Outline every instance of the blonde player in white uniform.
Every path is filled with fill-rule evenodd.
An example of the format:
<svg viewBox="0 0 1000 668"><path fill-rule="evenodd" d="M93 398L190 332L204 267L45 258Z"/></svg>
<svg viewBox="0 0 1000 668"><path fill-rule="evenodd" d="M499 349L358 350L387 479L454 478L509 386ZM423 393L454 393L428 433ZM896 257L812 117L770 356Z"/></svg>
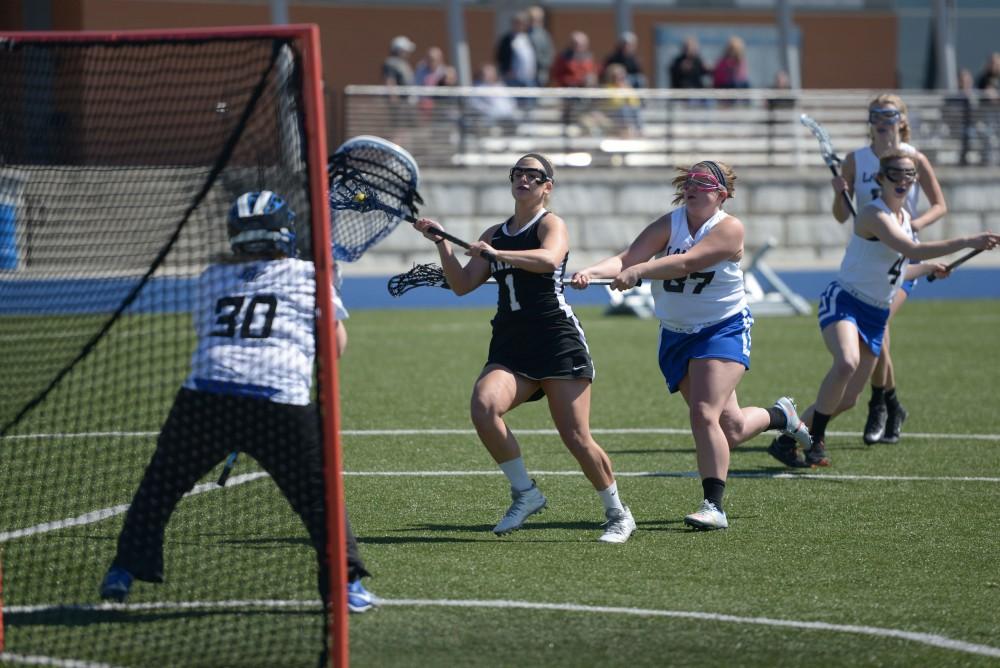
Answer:
<svg viewBox="0 0 1000 668"><path fill-rule="evenodd" d="M612 289L628 290L641 280L651 280L655 311L660 320L659 364L671 394L680 391L688 405L704 496L700 509L684 518L686 524L697 529L724 529L729 525L722 505L731 449L766 430L779 429L806 444L809 438L790 398L782 397L770 408L740 407L735 390L749 366L751 317L745 297L743 277L739 265L744 249L744 225L721 208L734 193L735 174L729 166L715 161L701 161L688 168L678 168L679 175L673 181L677 194L673 203L682 205L648 225L626 250L574 274L571 285L582 290L594 278L613 278Z"/></svg>
<svg viewBox="0 0 1000 668"><path fill-rule="evenodd" d="M871 144L849 154L843 164L842 176L833 178L832 185L837 194L834 199L833 214L841 224L851 217L841 192L854 197L856 211L861 211L867 204L880 196L880 188L875 178L879 171L879 157L889 151L899 149L906 151L913 157L918 171L918 180L908 192L903 204L911 218L911 227L914 234L943 217L947 210L941 186L927 157L909 144L910 130L906 105L898 95L882 94L871 100L868 109ZM871 378L872 392L863 438L866 444L898 442L902 424L908 413L899 403L890 349L890 335L887 329L883 342L882 350ZM890 319L900 308L915 285L915 279L903 282L890 308ZM917 216L918 204L921 190L930 204L927 210Z"/></svg>
<svg viewBox="0 0 1000 668"><path fill-rule="evenodd" d="M946 276L946 266L937 262L909 265L908 260L928 260L955 252L964 248L991 249L1000 241L1000 235L990 232L947 240L918 243L913 239L910 217L904 205L911 186L918 178L917 161L908 151L896 150L882 156L876 182L882 188L881 197L868 204L859 214L838 275L821 297L818 317L824 341L833 358L833 362L820 387L816 401L801 416L810 427L812 443L803 460L797 451L797 446L786 439L777 439L768 452L789 466L830 466L830 459L825 447L825 432L830 419L854 406L871 373L879 354L892 302L902 281L931 274Z"/></svg>
<svg viewBox="0 0 1000 668"><path fill-rule="evenodd" d="M319 414L310 397L315 351L315 270L313 262L296 258L294 215L281 197L267 190L242 194L231 207L228 228L233 255L207 268L198 279L193 317L198 340L188 377L179 391L157 441L157 446L127 513L114 559L100 587L101 598L124 602L135 579L156 583L164 581L164 531L182 496L231 452L246 451L268 472L305 525L317 557L319 594L328 601L330 572L327 554L327 528ZM351 612L365 612L377 601L361 584L361 578L370 574L365 568L354 536L347 521L348 606ZM335 294L338 353L346 344L346 309Z"/></svg>

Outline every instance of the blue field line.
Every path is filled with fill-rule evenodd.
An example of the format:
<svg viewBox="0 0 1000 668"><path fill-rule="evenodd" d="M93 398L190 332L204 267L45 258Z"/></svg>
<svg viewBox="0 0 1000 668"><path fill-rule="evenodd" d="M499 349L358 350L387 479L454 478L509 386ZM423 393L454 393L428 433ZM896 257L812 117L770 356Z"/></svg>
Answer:
<svg viewBox="0 0 1000 668"><path fill-rule="evenodd" d="M100 314L114 312L140 279L133 278L84 278L68 279L0 280L0 315ZM388 277L348 277L343 282L342 295L350 310L407 308L490 308L496 305L496 286L486 285L466 296L458 297L449 290L431 287L417 288L397 298L390 296L387 290ZM1000 268L962 268L947 279L931 283L921 280L909 298L923 300L976 299L1000 299ZM196 279L171 277L151 279L125 313L175 313L190 311ZM815 301L834 277L835 271L787 270L776 273L794 291L809 301ZM609 304L606 288L596 286L580 292L566 287L565 294L569 304L583 306L603 306Z"/></svg>

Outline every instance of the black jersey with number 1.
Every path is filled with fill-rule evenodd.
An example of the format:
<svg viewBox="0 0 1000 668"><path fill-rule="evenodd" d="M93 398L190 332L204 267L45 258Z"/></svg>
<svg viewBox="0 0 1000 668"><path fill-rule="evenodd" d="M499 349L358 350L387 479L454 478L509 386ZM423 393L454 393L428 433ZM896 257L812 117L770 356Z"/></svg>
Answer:
<svg viewBox="0 0 1000 668"><path fill-rule="evenodd" d="M491 272L498 285L499 293L497 316L498 320L534 318L549 316L559 313L572 315L572 311L564 299L562 282L568 258L568 252L555 272L536 273L517 268L509 264L497 261L491 262ZM513 218L509 219L495 231L489 244L499 251L518 251L541 249L539 229L542 219L549 213L543 209L539 214L516 233L512 234L507 229Z"/></svg>
<svg viewBox="0 0 1000 668"><path fill-rule="evenodd" d="M488 364L499 364L514 372L536 380L555 379L594 378L594 368L582 327L564 297L562 280L568 259L568 253L554 272L533 273L502 262L491 262L491 272L498 285L498 311L492 322L493 328ZM542 247L538 231L541 220L549 212L543 211L514 235L508 232L509 220L498 228L490 240L490 245L499 251L533 250ZM535 400L544 395L540 390L530 400Z"/></svg>

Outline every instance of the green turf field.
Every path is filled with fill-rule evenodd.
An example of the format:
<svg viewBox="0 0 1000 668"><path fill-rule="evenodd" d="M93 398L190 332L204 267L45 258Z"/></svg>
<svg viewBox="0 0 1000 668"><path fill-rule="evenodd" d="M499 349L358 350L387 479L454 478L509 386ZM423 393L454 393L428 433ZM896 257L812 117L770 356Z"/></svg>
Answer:
<svg viewBox="0 0 1000 668"><path fill-rule="evenodd" d="M523 406L507 417L521 439L526 463L551 505L513 535L498 539L489 531L509 503L507 486L473 432L466 412L470 390L487 351L490 312L482 310L354 311L348 325L351 340L341 368L345 486L351 517L370 571L369 589L386 600L380 609L350 618L351 655L354 666L987 666L1000 662L1000 571L996 511L1000 497L1000 411L995 353L1000 315L996 302L909 302L895 321L893 344L900 397L911 413L899 446L862 444L863 406L833 421L827 445L834 467L805 473L787 471L765 453L770 436L761 436L734 452L726 499L730 530L698 534L681 523L701 500L684 401L667 393L656 364L656 326L652 321L602 316L599 309L578 309L599 372L593 390L592 428L613 461L623 499L633 510L639 529L625 546L598 544L601 503L555 434L543 401ZM167 583L136 585L127 610L92 609L123 516L5 540L6 652L103 666L313 666L319 615L315 614L312 556L304 531L268 479L240 480L221 491L213 488L183 501L168 531ZM64 519L127 503L152 448L156 424L127 424L140 433L112 440L95 436L2 442L0 483L25 489L19 520L26 524ZM808 406L829 363L813 318L759 318L753 330L752 367L737 392L743 405L769 405L783 393ZM102 479L49 471L36 460L58 449ZM52 581L53 600L25 582ZM257 469L242 459L234 476L247 476Z"/></svg>

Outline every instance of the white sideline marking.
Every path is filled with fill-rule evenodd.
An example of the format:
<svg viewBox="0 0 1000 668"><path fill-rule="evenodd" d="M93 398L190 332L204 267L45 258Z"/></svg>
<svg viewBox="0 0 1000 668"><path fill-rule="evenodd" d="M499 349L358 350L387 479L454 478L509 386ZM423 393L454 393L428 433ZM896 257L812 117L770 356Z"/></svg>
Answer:
<svg viewBox="0 0 1000 668"><path fill-rule="evenodd" d="M86 513L75 517L38 524L31 527L9 531L0 532L0 543L19 538L62 529L90 524L122 514L127 511L130 504L122 504ZM234 486L246 483L269 475L263 472L255 472L231 477L226 486ZM215 482L196 485L186 496L192 496L220 489Z"/></svg>
<svg viewBox="0 0 1000 668"><path fill-rule="evenodd" d="M746 617L715 613L585 605L566 603L543 603L507 600L405 599L387 599L379 597L380 605L389 606L438 607L539 610L627 615L641 617L687 619L706 621L858 634L884 638L895 638L964 653L1000 658L1000 648L957 640L941 635L870 626L787 620L764 617ZM8 614L26 614L64 610L118 610L141 611L170 609L249 608L253 607L319 609L318 603L313 601L277 600L232 600L226 601L172 602L129 604L104 603L93 605L61 606L8 606ZM104 664L44 664L49 665L95 666ZM0 653L0 660L7 656Z"/></svg>
<svg viewBox="0 0 1000 668"><path fill-rule="evenodd" d="M966 482L985 482L1000 483L1000 477L970 476L907 476L795 473L745 472L729 472L728 478L765 478L786 480L799 479L830 480L887 481ZM344 471L343 476L376 477L426 477L449 476L498 476L503 474L498 470L439 470L437 471ZM632 472L614 471L615 477L658 477L681 478L699 478L697 471L640 471ZM584 474L579 470L568 470L554 471L532 470L530 474L541 476L579 476Z"/></svg>
<svg viewBox="0 0 1000 668"><path fill-rule="evenodd" d="M0 652L0 662L9 662L13 664L28 665L54 666L60 668L117 668L111 664L43 656Z"/></svg>
<svg viewBox="0 0 1000 668"><path fill-rule="evenodd" d="M798 479L909 482L977 482L1000 483L1000 477L972 476L905 476L797 473L741 472L730 472L729 478L748 478L790 480ZM15 539L98 522L125 513L130 504L123 504L86 513L80 516L38 524L30 527L0 533L0 544ZM434 470L430 471L344 471L343 476L360 477L435 477L498 476L503 474L498 470ZM698 478L699 474L694 471L639 471L635 472L615 471L615 477L636 477ZM267 472L260 471L230 477L227 488L270 476ZM579 476L584 474L578 470L562 470L552 471L538 470L531 473L540 476ZM184 496L191 496L221 489L214 483L201 483Z"/></svg>
<svg viewBox="0 0 1000 668"><path fill-rule="evenodd" d="M9 435L0 439L12 441L23 440L50 440L64 438L142 438L157 437L158 431L103 431L101 432L55 433ZM461 428L463 429L401 429L341 430L342 436L405 436L476 435L475 429ZM614 435L641 434L687 435L691 433L689 428L592 428L591 433L599 435L603 434ZM941 440L973 440L1000 441L1000 434L969 434L905 432L906 438ZM547 429L515 429L516 434L527 435L558 435L555 429ZM827 434L838 437L860 437L860 432L838 431L828 431Z"/></svg>

